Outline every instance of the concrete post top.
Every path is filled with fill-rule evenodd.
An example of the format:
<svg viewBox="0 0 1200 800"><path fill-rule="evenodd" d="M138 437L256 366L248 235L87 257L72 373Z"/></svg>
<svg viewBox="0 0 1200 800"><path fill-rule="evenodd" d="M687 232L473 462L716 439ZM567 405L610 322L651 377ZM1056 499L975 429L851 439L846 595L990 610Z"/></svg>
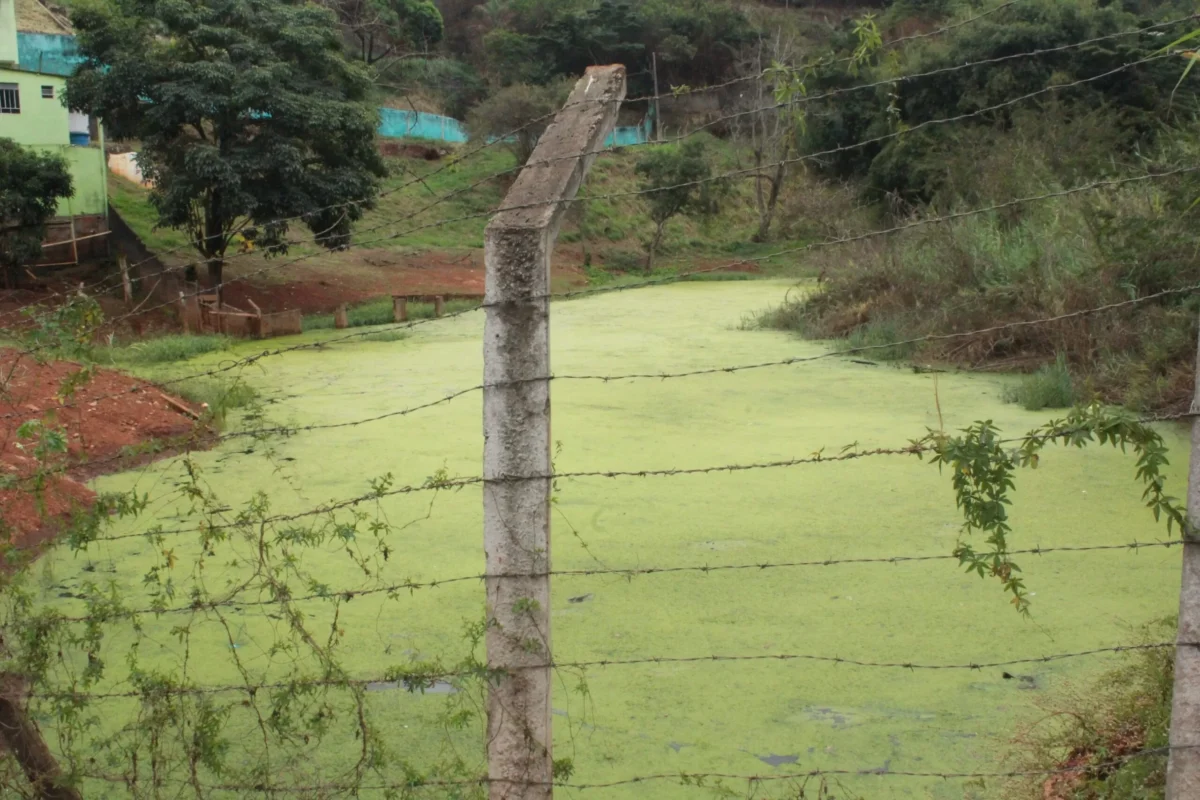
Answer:
<svg viewBox="0 0 1200 800"><path fill-rule="evenodd" d="M511 209L497 213L488 225L488 233L505 229L545 230L557 224L577 190L588 165L614 123L625 94L625 69L623 65L590 66L573 89L564 107L540 138L527 164L505 198L502 206Z"/></svg>

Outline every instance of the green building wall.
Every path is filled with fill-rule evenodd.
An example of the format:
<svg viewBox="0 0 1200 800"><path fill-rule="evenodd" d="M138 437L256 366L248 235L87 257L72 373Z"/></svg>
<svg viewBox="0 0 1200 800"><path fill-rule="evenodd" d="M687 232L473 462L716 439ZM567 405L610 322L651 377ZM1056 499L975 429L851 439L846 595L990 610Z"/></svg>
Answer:
<svg viewBox="0 0 1200 800"><path fill-rule="evenodd" d="M88 146L70 145L69 114L62 100L66 82L64 77L0 67L0 83L17 84L20 94L20 114L0 114L0 135L32 149L59 154L67 161L75 190L73 197L60 201L57 211L58 216L107 215L107 170L103 139ZM53 86L53 98L43 98L42 86Z"/></svg>

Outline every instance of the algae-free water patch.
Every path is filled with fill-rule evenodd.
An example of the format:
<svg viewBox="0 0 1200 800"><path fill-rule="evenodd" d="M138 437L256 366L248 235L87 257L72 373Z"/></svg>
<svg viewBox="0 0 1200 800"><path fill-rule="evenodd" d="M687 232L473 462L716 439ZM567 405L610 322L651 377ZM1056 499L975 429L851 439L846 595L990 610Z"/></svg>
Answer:
<svg viewBox="0 0 1200 800"><path fill-rule="evenodd" d="M1019 722L1031 720L1036 702L1068 681L1087 679L1113 663L1099 656L1002 670L938 672L793 661L654 663L561 671L554 694L555 756L574 759L574 783L608 782L646 773L717 772L766 775L824 769L852 770L838 796L954 799L989 796L994 787L886 775L890 772L958 772L996 769ZM1027 621L1012 611L998 585L961 572L949 561L647 575L555 578L553 589L554 656L564 662L672 656L807 654L880 662L963 663L1017 659L1130 642L1138 626L1171 613L1176 604L1178 550L1049 555L1022 559L1035 616ZM992 418L1005 433L1024 432L1049 418L1003 401L1006 378L932 374L832 360L666 381L556 381L552 386L556 467L562 471L662 469L773 461L857 448L899 447L928 430ZM560 480L553 522L555 568L576 569L805 561L951 553L960 523L947 475L911 456L878 456L851 462L693 476ZM280 514L365 492L370 479L392 472L398 484L421 483L442 469L452 476L480 474L482 445L480 396L476 393L407 416L280 439L247 455L241 439L192 457L215 495L236 510L261 488ZM743 314L781 301L786 283L687 283L552 305L552 363L557 374L677 371L816 354L827 348L774 332L737 330ZM263 360L244 376L267 400L270 418L296 425L348 422L415 405L480 382L482 314L416 327L404 342L347 344ZM483 587L472 581L345 602L338 611L346 662L363 679L378 680L366 697L390 748L419 767L445 755L447 735L434 724L445 704L471 701L440 686L422 695L387 685L386 668L415 659L463 656L462 624L482 618ZM1012 511L1013 547L1112 544L1166 537L1142 506L1130 457L1096 447L1085 451L1049 449L1037 471L1020 473ZM482 573L482 496L476 488L384 499L376 510L397 526L383 579L423 581ZM48 556L44 603L66 606L86 564L112 570L134 605L155 550L137 539L95 546L86 560L62 552ZM226 632L199 616L190 646L189 677L207 682L236 681ZM252 670L268 669L274 620L248 607L236 614L235 643ZM155 497L180 476L179 465L167 462L97 482L104 489L143 487ZM146 618L142 657L174 666L181 661L170 619ZM363 573L336 548L307 555L330 587L364 586ZM703 798L705 790L667 781L605 790L604 797ZM332 764L353 762L357 747L350 729L311 755ZM1182 438L1170 433L1172 493L1180 495L1188 451ZM449 735L461 754L478 757L483 732L478 725ZM107 642L109 670L119 670L129 636ZM179 501L166 498L153 512L166 520L186 511ZM329 604L312 603L313 628L329 624ZM225 565L209 582L236 580L243 566ZM129 533L149 524L141 519L116 530ZM111 714L133 713L132 704L117 704Z"/></svg>

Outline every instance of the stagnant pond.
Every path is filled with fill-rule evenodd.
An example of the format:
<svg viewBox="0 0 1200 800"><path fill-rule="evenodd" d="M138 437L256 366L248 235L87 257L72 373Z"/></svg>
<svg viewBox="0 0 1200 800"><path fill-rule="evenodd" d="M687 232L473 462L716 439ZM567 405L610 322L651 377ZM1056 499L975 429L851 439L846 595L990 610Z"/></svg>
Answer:
<svg viewBox="0 0 1200 800"><path fill-rule="evenodd" d="M1115 665L1111 657L1097 656L1004 669L917 671L794 660L643 664L598 668L564 674L556 689L555 756L574 759L573 783L601 783L654 773L711 772L770 775L821 770L850 770L837 797L962 799L994 796L997 786L880 774L891 772L972 772L999 769L1020 727L1038 720L1064 689ZM553 653L558 661L730 655L807 654L876 662L975 663L1043 656L1137 641L1141 626L1174 613L1178 584L1178 549L1027 556L1021 561L1033 602L1031 621L1017 615L996 583L965 574L951 561L874 563L652 575L559 577L553 588ZM832 358L805 364L663 381L563 381L553 384L553 433L558 471L683 468L780 460L844 450L900 446L940 424L950 430L991 418L1007 433L1022 433L1048 419L1002 401L1005 377L930 373ZM637 568L949 554L961 529L948 476L911 456L880 456L848 462L690 476L560 481L553 520L555 569ZM307 432L264 445L237 438L194 458L214 494L235 510L262 488L278 513L292 512L365 492L370 479L392 472L398 484L420 483L443 468L449 476L479 475L482 443L480 396L474 393L416 413L351 427ZM743 315L782 301L787 283L686 283L557 303L552 308L554 371L593 374L675 371L818 354L827 347L780 333L739 329ZM407 340L340 345L267 359L244 376L262 392L272 421L299 425L353 421L428 401L481 381L481 314L417 326ZM1015 547L1112 544L1168 538L1141 504L1132 458L1111 450L1054 448L1036 471L1020 474L1012 514ZM365 678L412 658L457 661L464 655L463 624L482 618L483 588L471 581L345 603L339 618L346 664ZM378 508L394 526L384 579L422 581L480 573L483 569L481 491L472 488L387 499ZM383 679L368 686L371 708L392 750L418 768L456 753L477 764L478 724L448 735L436 721L448 702L462 701L447 683L416 696ZM47 558L43 580L47 603L100 571L137 592L155 554L146 540L131 539ZM188 670L193 679L231 681L230 631L200 616L190 637ZM277 621L245 608L232 627L233 644L252 670L274 663L266 649ZM104 489L144 488L153 498L181 478L178 463L170 461L97 482ZM170 628L180 620L145 618L144 658L178 666L184 658ZM711 797L711 790L668 781L585 792L582 797ZM333 547L320 574L329 587L365 586L362 571ZM1181 495L1187 444L1170 429L1172 494ZM319 751L322 761L353 760L357 745L348 734ZM106 645L113 670L133 638L118 635ZM155 510L172 527L184 504L169 500ZM210 579L236 578L240 566L214 567ZM145 528L145 519L117 527L117 533Z"/></svg>

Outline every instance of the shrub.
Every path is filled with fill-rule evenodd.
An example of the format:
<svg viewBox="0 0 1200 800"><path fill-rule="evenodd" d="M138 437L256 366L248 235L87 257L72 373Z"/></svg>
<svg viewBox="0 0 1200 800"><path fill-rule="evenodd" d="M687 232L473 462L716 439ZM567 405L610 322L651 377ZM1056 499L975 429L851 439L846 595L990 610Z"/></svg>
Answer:
<svg viewBox="0 0 1200 800"><path fill-rule="evenodd" d="M570 91L570 83L559 82L545 86L518 83L502 89L473 108L468 114L467 125L473 139L483 140L504 137L504 142L517 158L518 165L526 164L538 139L548 126L554 114L563 104Z"/></svg>
<svg viewBox="0 0 1200 800"><path fill-rule="evenodd" d="M1067 686L1050 700L1039 702L1039 720L1016 735L1015 771L1042 774L1013 780L1001 794L1007 800L1040 800L1045 797L1102 798L1106 800L1149 800L1163 797L1167 758L1165 754L1123 759L1133 751L1166 749L1168 745L1174 674L1174 652L1169 647L1144 651L1126 658L1123 664L1086 687ZM1176 622L1172 619L1147 627L1143 637L1148 641L1174 637ZM1045 771L1061 771L1047 779ZM1067 768L1078 768L1079 772L1060 772Z"/></svg>
<svg viewBox="0 0 1200 800"><path fill-rule="evenodd" d="M1066 408L1075 405L1078 399L1071 373L1064 354L1059 353L1054 363L1042 367L1034 373L1023 378L1017 386L1011 388L1005 395L1006 401L1018 403L1030 411L1038 411L1048 408Z"/></svg>

